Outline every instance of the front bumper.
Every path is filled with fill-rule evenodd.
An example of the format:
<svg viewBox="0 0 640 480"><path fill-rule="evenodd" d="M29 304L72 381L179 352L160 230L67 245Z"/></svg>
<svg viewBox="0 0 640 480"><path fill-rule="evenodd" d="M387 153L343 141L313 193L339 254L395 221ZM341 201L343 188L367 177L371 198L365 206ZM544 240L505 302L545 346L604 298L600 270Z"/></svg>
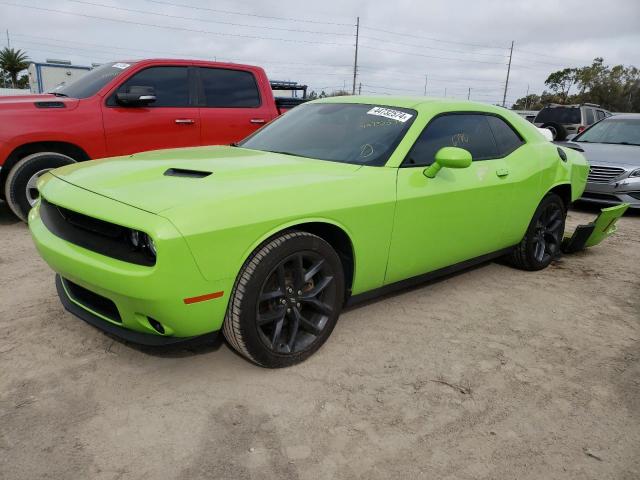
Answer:
<svg viewBox="0 0 640 480"><path fill-rule="evenodd" d="M640 177L634 177L608 183L588 182L584 192L580 200L605 205L618 205L624 203L628 203L631 208L640 208Z"/></svg>
<svg viewBox="0 0 640 480"><path fill-rule="evenodd" d="M118 223L128 226L142 228L154 236L158 252L157 263L151 267L121 261L86 249L61 239L48 230L39 216L39 203L29 214L29 225L36 247L43 258L59 276L113 303L117 311L115 315L96 315L96 310L90 302L73 301L63 287L60 297L67 310L101 329L134 342L148 344L164 344L217 331L221 328L233 279L209 281L203 277L184 239L168 220L158 216L66 184L59 192L48 188L41 194L51 202L71 210L76 205L91 205L91 212L103 220L118 219ZM213 292L224 292L220 295L207 301L191 303L186 299L209 294ZM159 337L157 341L149 340L149 336ZM132 332L125 336L122 331Z"/></svg>
<svg viewBox="0 0 640 480"><path fill-rule="evenodd" d="M91 325L101 330L122 340L137 344L149 346L161 346L190 343L214 343L219 333L218 331L192 337L182 337L168 336L146 333L142 333L118 326L106 320L100 316L88 310L74 300L63 284L61 276L56 274L55 281L57 292L62 304L67 311Z"/></svg>

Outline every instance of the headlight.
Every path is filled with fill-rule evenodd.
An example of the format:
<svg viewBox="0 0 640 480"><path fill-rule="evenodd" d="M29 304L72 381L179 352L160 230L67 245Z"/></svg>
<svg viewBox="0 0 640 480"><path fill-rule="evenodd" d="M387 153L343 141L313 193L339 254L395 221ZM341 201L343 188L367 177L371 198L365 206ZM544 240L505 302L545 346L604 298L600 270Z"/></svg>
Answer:
<svg viewBox="0 0 640 480"><path fill-rule="evenodd" d="M640 177L640 169L636 169L636 170L631 172L629 176L632 177Z"/></svg>
<svg viewBox="0 0 640 480"><path fill-rule="evenodd" d="M150 236L143 232L136 230L129 230L129 236L128 240L131 246L134 251L139 251L155 259L157 254L155 244Z"/></svg>

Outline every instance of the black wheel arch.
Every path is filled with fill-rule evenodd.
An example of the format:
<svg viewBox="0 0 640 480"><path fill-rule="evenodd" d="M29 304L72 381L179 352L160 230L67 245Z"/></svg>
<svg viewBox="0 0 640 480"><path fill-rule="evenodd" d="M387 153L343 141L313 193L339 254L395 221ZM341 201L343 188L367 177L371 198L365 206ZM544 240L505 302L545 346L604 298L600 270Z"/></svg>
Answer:
<svg viewBox="0 0 640 480"><path fill-rule="evenodd" d="M3 186L10 171L16 163L26 156L42 152L53 152L66 155L77 161L85 161L91 158L82 148L70 142L54 141L40 141L36 142L27 143L15 148L6 159L0 171L0 186Z"/></svg>
<svg viewBox="0 0 640 480"><path fill-rule="evenodd" d="M352 240L345 230L338 226L329 222L317 221L312 222L306 222L288 226L275 232L257 246L254 251L259 250L261 246L269 242L274 238L287 232L294 231L305 232L310 233L319 237L326 241L337 253L341 261L345 279L345 300L350 296L354 279L355 265L355 258Z"/></svg>
<svg viewBox="0 0 640 480"><path fill-rule="evenodd" d="M570 184L561 184L557 185L546 193L554 193L558 195L562 199L565 209L565 211L568 210L572 202L572 189Z"/></svg>

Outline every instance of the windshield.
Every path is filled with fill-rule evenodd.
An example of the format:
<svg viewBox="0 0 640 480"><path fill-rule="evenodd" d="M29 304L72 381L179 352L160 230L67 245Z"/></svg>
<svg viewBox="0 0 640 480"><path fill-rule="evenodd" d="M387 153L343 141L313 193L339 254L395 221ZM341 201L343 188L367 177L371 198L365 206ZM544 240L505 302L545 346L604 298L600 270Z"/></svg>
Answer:
<svg viewBox="0 0 640 480"><path fill-rule="evenodd" d="M387 160L416 116L416 112L410 109L359 104L325 104L320 103L300 105L246 139L239 146L250 149L288 154L338 162L372 165L383 165Z"/></svg>
<svg viewBox="0 0 640 480"><path fill-rule="evenodd" d="M636 119L616 119L614 116L595 124L573 140L579 142L623 144L640 145L640 118Z"/></svg>
<svg viewBox="0 0 640 480"><path fill-rule="evenodd" d="M108 83L132 65L131 63L114 62L102 65L92 70L83 76L68 85L62 84L57 87L48 93L80 99L87 98L95 94Z"/></svg>
<svg viewBox="0 0 640 480"><path fill-rule="evenodd" d="M564 124L577 124L581 123L580 107L544 107L537 115L534 121L536 123L554 122Z"/></svg>

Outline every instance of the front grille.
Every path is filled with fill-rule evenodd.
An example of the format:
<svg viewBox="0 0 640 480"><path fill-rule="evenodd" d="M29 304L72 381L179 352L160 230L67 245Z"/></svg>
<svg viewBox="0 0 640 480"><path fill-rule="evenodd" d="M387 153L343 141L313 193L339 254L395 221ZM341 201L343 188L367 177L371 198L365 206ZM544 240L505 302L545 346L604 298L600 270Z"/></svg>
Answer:
<svg viewBox="0 0 640 480"><path fill-rule="evenodd" d="M589 170L588 179L589 182L603 183L607 183L611 181L624 173L625 169L619 167L615 167L601 166L592 165Z"/></svg>
<svg viewBox="0 0 640 480"><path fill-rule="evenodd" d="M118 310L114 302L107 298L97 294L66 279L62 279L71 298L83 306L111 320L121 323L122 320Z"/></svg>
<svg viewBox="0 0 640 480"><path fill-rule="evenodd" d="M155 258L133 247L129 241L130 229L122 226L87 216L53 204L42 198L40 205L40 217L47 228L55 235L71 243L103 255L131 263L147 266L155 266Z"/></svg>

